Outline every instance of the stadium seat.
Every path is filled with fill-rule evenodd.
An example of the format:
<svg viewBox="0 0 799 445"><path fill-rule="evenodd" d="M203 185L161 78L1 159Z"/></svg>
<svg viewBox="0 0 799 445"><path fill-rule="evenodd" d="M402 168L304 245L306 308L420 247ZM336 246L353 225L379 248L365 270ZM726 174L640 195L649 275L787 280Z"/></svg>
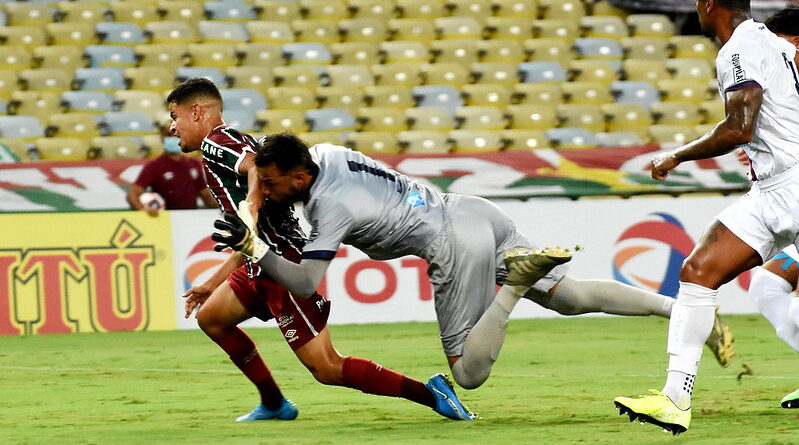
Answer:
<svg viewBox="0 0 799 445"><path fill-rule="evenodd" d="M113 136L138 136L155 133L156 129L154 122L145 115L140 113L116 111L103 114L100 124L100 128L102 135Z"/></svg>
<svg viewBox="0 0 799 445"><path fill-rule="evenodd" d="M261 127L261 131L267 133L293 132L298 133L307 132L309 128L303 111L294 109L282 109L278 110L272 109L260 111L256 115L257 124Z"/></svg>
<svg viewBox="0 0 799 445"><path fill-rule="evenodd" d="M33 116L23 115L15 116L0 116L0 138L12 138L21 139L29 141L44 136L44 129L41 124L39 119Z"/></svg>
<svg viewBox="0 0 799 445"><path fill-rule="evenodd" d="M534 39L527 39L523 41L523 46L530 62L558 62L561 66L565 66L576 57L570 44L563 39L555 38L538 38Z"/></svg>
<svg viewBox="0 0 799 445"><path fill-rule="evenodd" d="M329 44L341 41L337 23L333 21L323 20L296 20L292 22L291 26L296 36L297 42L314 42L318 43Z"/></svg>
<svg viewBox="0 0 799 445"><path fill-rule="evenodd" d="M97 124L96 115L89 113L79 113L57 113L50 116L45 129L45 135L49 137L65 137L90 138L100 136L100 131Z"/></svg>
<svg viewBox="0 0 799 445"><path fill-rule="evenodd" d="M449 12L449 16L466 17L473 17L481 20L488 16L492 15L493 9L490 0L447 0L444 6Z"/></svg>
<svg viewBox="0 0 799 445"><path fill-rule="evenodd" d="M252 42L283 44L290 43L295 41L295 34L288 23L277 21L253 21L245 23L245 27Z"/></svg>
<svg viewBox="0 0 799 445"><path fill-rule="evenodd" d="M699 136L691 126L671 125L653 125L649 127L649 132L652 142L662 144L684 144L693 140Z"/></svg>
<svg viewBox="0 0 799 445"><path fill-rule="evenodd" d="M15 91L19 89L19 73L17 70L7 69L0 68L0 99L6 100L6 101L10 99L12 91Z"/></svg>
<svg viewBox="0 0 799 445"><path fill-rule="evenodd" d="M315 88L322 85L322 78L320 70L313 66L296 65L292 66L276 66L272 70L274 76L275 84L282 87L294 87Z"/></svg>
<svg viewBox="0 0 799 445"><path fill-rule="evenodd" d="M598 146L605 147L640 146L646 142L637 133L633 132L601 132L595 134L596 142Z"/></svg>
<svg viewBox="0 0 799 445"><path fill-rule="evenodd" d="M396 0L396 9L400 17L411 19L431 19L446 16L445 3L437 0Z"/></svg>
<svg viewBox="0 0 799 445"><path fill-rule="evenodd" d="M170 70L165 68L154 66L146 66L148 67L130 68L126 68L124 72L125 76L125 83L130 90L148 90L162 92L172 89L175 85L175 74Z"/></svg>
<svg viewBox="0 0 799 445"><path fill-rule="evenodd" d="M484 32L491 39L500 39L521 41L526 39L530 39L534 37L535 29L533 24L529 18L523 17L487 17Z"/></svg>
<svg viewBox="0 0 799 445"><path fill-rule="evenodd" d="M705 82L688 79L671 80L670 79L658 81L657 86L661 93L661 97L663 101L679 101L691 102L699 104L707 100L709 95L707 86Z"/></svg>
<svg viewBox="0 0 799 445"><path fill-rule="evenodd" d="M105 20L108 9L104 2L88 1L60 1L57 3L55 16L59 22L73 22L90 23L95 24Z"/></svg>
<svg viewBox="0 0 799 445"><path fill-rule="evenodd" d="M651 83L638 81L618 81L612 83L610 88L617 102L627 104L631 103L640 105L644 108L648 110L652 104L660 100L660 94L658 90L653 87Z"/></svg>
<svg viewBox="0 0 799 445"><path fill-rule="evenodd" d="M78 45L83 46L97 43L97 35L95 31L95 25L92 23L72 23L69 22L65 23L51 23L44 26L49 37L49 45Z"/></svg>
<svg viewBox="0 0 799 445"><path fill-rule="evenodd" d="M138 159L143 157L147 154L143 149L141 138L137 137L117 136L112 136L102 137L96 137L91 139L91 150L97 153L97 157L103 159Z"/></svg>
<svg viewBox="0 0 799 445"><path fill-rule="evenodd" d="M319 104L319 108L339 108L346 109L353 114L360 108L365 106L364 95L362 91L358 88L354 88L351 86L333 86L331 87L320 87L316 89L317 100Z"/></svg>
<svg viewBox="0 0 799 445"><path fill-rule="evenodd" d="M226 43L228 44L243 43L249 40L249 36L246 28L243 23L221 21L204 21L197 23L197 28L202 41L206 43Z"/></svg>
<svg viewBox="0 0 799 445"><path fill-rule="evenodd" d="M617 41L621 40L629 35L628 27L622 18L614 16L598 16L592 15L579 18L580 27L583 31L585 37L590 38L596 38L609 39Z"/></svg>
<svg viewBox="0 0 799 445"><path fill-rule="evenodd" d="M134 47L135 56L138 62L138 67L154 67L173 71L180 67L187 65L191 61L188 55L188 45L180 44L142 44Z"/></svg>
<svg viewBox="0 0 799 445"><path fill-rule="evenodd" d="M324 76L326 80L327 85L337 87L362 88L374 84L374 79L372 74L366 66L362 65L346 65L341 64L337 65L330 65L325 68Z"/></svg>
<svg viewBox="0 0 799 445"><path fill-rule="evenodd" d="M205 16L208 20L242 22L249 21L257 19L257 14L255 8L251 5L239 0L222 0L218 1L206 1L203 5Z"/></svg>
<svg viewBox="0 0 799 445"><path fill-rule="evenodd" d="M448 153L452 147L447 132L431 131L402 131L397 134L397 139L405 154L439 154Z"/></svg>
<svg viewBox="0 0 799 445"><path fill-rule="evenodd" d="M151 135L140 136L142 147L142 151L145 157L150 158L156 157L164 152L163 137L159 134L151 134Z"/></svg>
<svg viewBox="0 0 799 445"><path fill-rule="evenodd" d="M521 83L514 85L510 103L519 104L527 104L550 103L556 104L563 103L563 92L562 88L563 82L538 82L534 83Z"/></svg>
<svg viewBox="0 0 799 445"><path fill-rule="evenodd" d="M406 117L403 109L399 108L377 107L363 107L358 110L356 114L356 121L359 126L358 131L379 132L394 132L403 131L408 129Z"/></svg>
<svg viewBox="0 0 799 445"><path fill-rule="evenodd" d="M481 40L477 42L479 50L480 62L485 63L503 63L516 64L524 62L527 58L526 51L522 43L516 40L500 39L492 39L488 40Z"/></svg>
<svg viewBox="0 0 799 445"><path fill-rule="evenodd" d="M590 105L599 105L609 103L614 101L613 95L607 85L597 82L567 82L562 85L563 96L566 103Z"/></svg>
<svg viewBox="0 0 799 445"><path fill-rule="evenodd" d="M557 111L558 119L562 127L568 127L583 128L595 132L599 132L606 131L606 117L599 107L588 105L562 104L557 106Z"/></svg>
<svg viewBox="0 0 799 445"><path fill-rule="evenodd" d="M428 42L436 39L436 31L432 20L423 18L401 18L399 19L389 19L388 26L389 33L392 40L412 40Z"/></svg>
<svg viewBox="0 0 799 445"><path fill-rule="evenodd" d="M503 148L503 139L500 131L484 130L459 129L453 130L448 133L449 138L453 152L460 153L497 152Z"/></svg>
<svg viewBox="0 0 799 445"><path fill-rule="evenodd" d="M480 58L477 43L480 41L474 40L435 40L430 43L430 53L433 57L434 63L458 63L465 65L478 62Z"/></svg>
<svg viewBox="0 0 799 445"><path fill-rule="evenodd" d="M79 161L89 159L89 151L91 147L91 142L89 139L61 137L57 138L51 138L39 138L34 143L34 150L36 158L43 161Z"/></svg>
<svg viewBox="0 0 799 445"><path fill-rule="evenodd" d="M89 67L96 68L121 68L134 67L137 63L133 49L129 47L116 45L89 45L84 48L84 55L89 61Z"/></svg>
<svg viewBox="0 0 799 445"><path fill-rule="evenodd" d="M222 88L220 92L222 96L224 107L223 111L226 112L233 110L240 110L250 113L254 115L258 112L268 108L266 100L258 90L244 89Z"/></svg>
<svg viewBox="0 0 799 445"><path fill-rule="evenodd" d="M411 91L416 103L416 107L443 107L452 111L456 108L463 105L463 100L458 90L451 86L441 85L423 85L421 86L413 87Z"/></svg>
<svg viewBox="0 0 799 445"><path fill-rule="evenodd" d="M562 39L570 43L576 38L579 37L580 31L579 26L579 22L575 20L567 20L552 19L548 20L537 20L533 21L533 29L534 37L539 38L557 38Z"/></svg>
<svg viewBox="0 0 799 445"><path fill-rule="evenodd" d="M673 52L673 57L678 58L694 58L710 60L714 60L717 55L718 49L715 43L709 38L702 36L673 36L668 39L668 43Z"/></svg>
<svg viewBox="0 0 799 445"><path fill-rule="evenodd" d="M479 21L473 17L459 17L441 17L433 19L433 24L439 39L479 39L483 37L483 27Z"/></svg>
<svg viewBox="0 0 799 445"><path fill-rule="evenodd" d="M634 59L627 59L622 62L622 69L625 79L631 81L638 81L654 83L660 80L671 78L664 61L660 60Z"/></svg>
<svg viewBox="0 0 799 445"><path fill-rule="evenodd" d="M246 110L236 109L230 109L223 112L223 117L226 124L235 129L241 132L248 133L259 131L255 115Z"/></svg>
<svg viewBox="0 0 799 445"><path fill-rule="evenodd" d="M23 89L27 90L42 91L49 91L62 92L70 89L73 76L72 72L63 69L55 68L48 68L46 69L28 69L24 70L19 73L19 82Z"/></svg>
<svg viewBox="0 0 799 445"><path fill-rule="evenodd" d="M300 12L298 2L292 1L287 2L280 0L254 0L253 4L255 11L258 16L258 20L272 20L287 23L302 18Z"/></svg>
<svg viewBox="0 0 799 445"><path fill-rule="evenodd" d="M37 46L47 45L49 39L43 27L29 25L31 26L10 26L0 27L0 40L5 46L14 47L20 47L30 49Z"/></svg>
<svg viewBox="0 0 799 445"><path fill-rule="evenodd" d="M114 22L100 22L95 27L95 31L101 44L114 45L135 45L145 43L145 35L143 29L139 27L136 23Z"/></svg>
<svg viewBox="0 0 799 445"><path fill-rule="evenodd" d="M409 108L415 106L415 101L410 89L404 88L397 88L391 85L376 85L374 86L368 86L364 88L365 100L371 107L386 107Z"/></svg>
<svg viewBox="0 0 799 445"><path fill-rule="evenodd" d="M187 0L157 0L157 10L160 16L160 20L165 21L180 21L188 23L196 23L205 18L205 11L203 7L203 2L199 2Z"/></svg>
<svg viewBox="0 0 799 445"><path fill-rule="evenodd" d="M318 107L315 94L309 88L301 87L271 87L267 89L267 101L271 109L285 109L304 110Z"/></svg>
<svg viewBox="0 0 799 445"><path fill-rule="evenodd" d="M205 78L212 81L218 88L227 88L228 85L226 76L222 74L219 68L207 67L179 67L175 73L175 81L180 82L193 78Z"/></svg>
<svg viewBox="0 0 799 445"><path fill-rule="evenodd" d="M623 51L621 46L614 40L598 38L577 38L573 44L573 48L580 58L585 59L610 60L621 60L623 57Z"/></svg>
<svg viewBox="0 0 799 445"><path fill-rule="evenodd" d="M114 111L119 111L142 114L146 116L151 120L155 122L160 122L167 113L165 101L165 97L157 92L144 90L119 90L114 93Z"/></svg>
<svg viewBox="0 0 799 445"><path fill-rule="evenodd" d="M71 71L85 66L86 62L83 56L83 47L70 45L53 45L49 46L42 46L33 48L33 65L37 68L56 68Z"/></svg>
<svg viewBox="0 0 799 445"><path fill-rule="evenodd" d="M710 124L715 124L725 119L726 117L726 110L723 102L717 98L705 101L700 104L700 111L703 116L703 123Z"/></svg>
<svg viewBox="0 0 799 445"><path fill-rule="evenodd" d="M13 27L22 26L39 26L54 22L54 11L47 3L41 2L26 2L12 1L3 3L9 25Z"/></svg>
<svg viewBox="0 0 799 445"><path fill-rule="evenodd" d="M342 132L336 131L318 131L314 132L299 133L297 136L310 147L319 144L325 143L339 145L343 144L344 140L342 136Z"/></svg>
<svg viewBox="0 0 799 445"><path fill-rule="evenodd" d="M157 22L150 22L144 25L144 36L152 43L159 43L182 44L196 43L200 41L200 37L195 24L181 21L161 21Z"/></svg>
<svg viewBox="0 0 799 445"><path fill-rule="evenodd" d="M686 102L659 102L652 104L650 111L656 124L675 125L685 125L692 126L702 124L703 117L697 104Z"/></svg>
<svg viewBox="0 0 799 445"><path fill-rule="evenodd" d="M592 15L597 16L611 16L625 18L630 14L628 12L616 6L607 0L599 0L591 3L591 11Z"/></svg>
<svg viewBox="0 0 799 445"><path fill-rule="evenodd" d="M270 67L280 66L285 64L285 60L282 53L282 44L258 42L254 43L241 44L236 47L236 51L240 66L272 68ZM263 71L269 71L267 68Z"/></svg>
<svg viewBox="0 0 799 445"><path fill-rule="evenodd" d="M335 21L349 17L349 11L346 4L343 0L327 0L323 1L313 0L298 0L300 12L305 20L320 20Z"/></svg>
<svg viewBox="0 0 799 445"><path fill-rule="evenodd" d="M665 64L673 79L710 80L715 80L715 73L713 68L707 59L675 59L666 59Z"/></svg>
<svg viewBox="0 0 799 445"><path fill-rule="evenodd" d="M541 12L542 19L546 19L569 20L577 22L582 17L586 15L585 5L579 0L539 0L539 9Z"/></svg>
<svg viewBox="0 0 799 445"><path fill-rule="evenodd" d="M532 150L549 147L550 144L545 132L546 131L540 130L511 129L501 130L502 143L505 150Z"/></svg>
<svg viewBox="0 0 799 445"><path fill-rule="evenodd" d="M5 150L7 154L6 156L13 159L15 158L16 162L32 160L29 154L33 147L33 143L21 139L5 138L0 137L0 150ZM13 162L12 160L8 160L5 162Z"/></svg>
<svg viewBox="0 0 799 445"><path fill-rule="evenodd" d="M506 107L506 117L509 122L509 128L516 129L521 129L544 130L558 126L557 107L555 104L545 103L530 105L526 104L518 105L510 105Z"/></svg>
<svg viewBox="0 0 799 445"><path fill-rule="evenodd" d="M525 62L518 65L518 69L521 81L526 83L533 82L562 82L567 80L566 72L560 64L556 62L543 62Z"/></svg>
<svg viewBox="0 0 799 445"><path fill-rule="evenodd" d="M7 69L21 70L24 69L31 68L33 63L33 56L32 51L20 46L0 46L0 68Z"/></svg>
<svg viewBox="0 0 799 445"><path fill-rule="evenodd" d="M141 26L148 22L156 21L160 18L155 5L148 2L114 1L108 3L108 8L111 16L114 22L123 22L132 23Z"/></svg>
<svg viewBox="0 0 799 445"><path fill-rule="evenodd" d="M287 43L282 46L282 53L285 60L290 64L301 64L326 65L332 63L332 55L326 46L320 43L310 42L297 42L295 43Z"/></svg>
<svg viewBox="0 0 799 445"><path fill-rule="evenodd" d="M675 27L673 22L666 15L658 14L633 14L626 17L626 22L631 31L631 35L636 36L665 37L669 37L675 34Z"/></svg>
<svg viewBox="0 0 799 445"><path fill-rule="evenodd" d="M307 110L305 113L306 120L308 121L311 131L337 131L341 132L354 131L356 127L356 123L354 117L345 109L323 108L325 109L317 109Z"/></svg>
<svg viewBox="0 0 799 445"><path fill-rule="evenodd" d="M492 106L463 106L455 109L454 116L457 129L484 130L499 130L506 127L507 123L503 114L498 107Z"/></svg>
<svg viewBox="0 0 799 445"><path fill-rule="evenodd" d="M65 108L67 112L96 113L101 114L112 110L114 102L114 98L113 94L96 91L68 91L61 94L61 103Z"/></svg>
<svg viewBox="0 0 799 445"><path fill-rule="evenodd" d="M632 132L637 134L643 139L648 139L648 128L653 122L649 111L639 104L631 103L613 103L600 106L607 119L607 128L608 132Z"/></svg>
<svg viewBox="0 0 799 445"><path fill-rule="evenodd" d="M492 0L491 3L492 11L492 15L498 17L514 17L525 18L529 20L536 19L538 16L538 4L536 0Z"/></svg>
<svg viewBox="0 0 799 445"><path fill-rule="evenodd" d="M345 145L351 148L359 151L367 155L394 154L400 153L401 148L394 133L390 132L379 132L370 131L366 132L352 132L348 134L345 141Z"/></svg>
<svg viewBox="0 0 799 445"><path fill-rule="evenodd" d="M379 43L379 54L383 63L424 63L429 61L431 52L428 45L418 41L385 41Z"/></svg>
<svg viewBox="0 0 799 445"><path fill-rule="evenodd" d="M613 82L619 80L621 64L615 61L593 60L574 60L569 65L569 72L572 81L590 81L603 83L609 85Z"/></svg>
<svg viewBox="0 0 799 445"><path fill-rule="evenodd" d="M380 20L384 23L393 16L395 8L395 3L391 0L351 0L347 3L349 4L348 9L353 18L375 18Z"/></svg>
<svg viewBox="0 0 799 445"><path fill-rule="evenodd" d="M421 65L419 74L423 84L428 85L448 85L459 89L470 81L470 73L468 69L459 63L427 63Z"/></svg>
<svg viewBox="0 0 799 445"><path fill-rule="evenodd" d="M58 92L44 91L11 91L8 103L8 113L23 116L31 116L40 119L42 122L55 112L60 112L61 106L60 94ZM0 137L7 137L1 135Z"/></svg>
<svg viewBox="0 0 799 445"><path fill-rule="evenodd" d="M664 38L654 37L624 37L620 42L624 52L625 59L661 60L668 58L671 52L669 48L668 40Z"/></svg>
<svg viewBox="0 0 799 445"><path fill-rule="evenodd" d="M592 132L584 128L575 128L565 127L563 128L557 128L546 130L546 136L554 148L563 149L575 149L592 148L598 146L598 141Z"/></svg>
<svg viewBox="0 0 799 445"><path fill-rule="evenodd" d="M461 90L461 94L464 100L464 104L468 106L483 106L487 105L496 106L504 106L510 103L512 92L510 88L502 84L493 84L487 83L485 84L476 84L464 85Z"/></svg>
<svg viewBox="0 0 799 445"><path fill-rule="evenodd" d="M410 130L419 131L448 131L455 129L456 123L449 109L438 107L418 107L416 108L409 108L405 110L406 121Z"/></svg>
<svg viewBox="0 0 799 445"><path fill-rule="evenodd" d="M117 90L126 88L126 83L124 75L124 68L109 68L81 68L76 70L74 74L74 81L73 83L74 89L107 92L111 93Z"/></svg>
<svg viewBox="0 0 799 445"><path fill-rule="evenodd" d="M237 52L235 47L229 44L223 43L204 43L200 44L188 44L186 55L189 59L189 64L193 66L200 67L227 68L231 66L235 66L238 62Z"/></svg>
<svg viewBox="0 0 799 445"><path fill-rule="evenodd" d="M388 31L386 22L380 19L367 17L368 18L361 18L343 19L338 22L339 32L342 37L342 41L356 42L361 41L371 42L376 41L384 41L388 36Z"/></svg>
<svg viewBox="0 0 799 445"><path fill-rule="evenodd" d="M390 64L376 64L371 66L371 70L373 74L376 85L388 85L398 87L411 87L419 85L421 81L420 73L421 69L419 64L415 63L392 63Z"/></svg>
<svg viewBox="0 0 799 445"><path fill-rule="evenodd" d="M246 89L253 89L265 93L267 88L274 86L274 81L270 70L254 66L231 66L225 72L228 83L231 88Z"/></svg>
<svg viewBox="0 0 799 445"><path fill-rule="evenodd" d="M330 45L330 50L332 54L333 62L337 64L359 64L367 66L381 62L381 58L379 54L379 43L375 42L338 42Z"/></svg>

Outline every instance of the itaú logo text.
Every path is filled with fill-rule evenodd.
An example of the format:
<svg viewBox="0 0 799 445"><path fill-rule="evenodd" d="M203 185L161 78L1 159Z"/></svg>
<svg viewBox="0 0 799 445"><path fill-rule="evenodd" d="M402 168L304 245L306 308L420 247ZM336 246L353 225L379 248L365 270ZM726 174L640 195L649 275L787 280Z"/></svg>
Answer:
<svg viewBox="0 0 799 445"><path fill-rule="evenodd" d="M94 247L0 250L0 334L66 333L90 330L97 331L145 330L150 320L150 307L147 286L147 269L154 264L154 247L135 245L141 234L123 219L115 230L108 245Z"/></svg>

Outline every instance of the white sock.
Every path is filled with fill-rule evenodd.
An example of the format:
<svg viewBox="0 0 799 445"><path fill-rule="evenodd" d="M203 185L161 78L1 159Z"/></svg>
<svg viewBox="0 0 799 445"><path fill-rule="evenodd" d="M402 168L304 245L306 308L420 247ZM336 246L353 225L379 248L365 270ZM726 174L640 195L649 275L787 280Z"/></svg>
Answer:
<svg viewBox="0 0 799 445"><path fill-rule="evenodd" d="M668 375L663 391L681 410L690 408L693 383L700 362L704 344L712 329L714 317L716 299L718 291L692 283L680 282L678 297L673 308L669 325L668 342L668 352L669 356Z"/></svg>
<svg viewBox="0 0 799 445"><path fill-rule="evenodd" d="M765 269L760 268L753 276L749 289L749 294L758 310L775 329L777 336L799 353L799 333L797 327L797 318L791 314L791 309L795 300L792 295L793 285L783 278Z"/></svg>
<svg viewBox="0 0 799 445"><path fill-rule="evenodd" d="M561 314L568 315L574 315L593 312L600 312L619 315L656 315L669 318L675 300L665 296L642 290L613 280L578 280L565 276L557 285L552 296L545 302L542 297L531 297L534 301Z"/></svg>
<svg viewBox="0 0 799 445"><path fill-rule="evenodd" d="M454 381L466 389L475 389L484 383L490 375L492 367L498 356L504 341L509 315L523 294L529 288L525 286L512 286L504 285L500 289L491 305L472 328L465 340L463 355L451 368Z"/></svg>

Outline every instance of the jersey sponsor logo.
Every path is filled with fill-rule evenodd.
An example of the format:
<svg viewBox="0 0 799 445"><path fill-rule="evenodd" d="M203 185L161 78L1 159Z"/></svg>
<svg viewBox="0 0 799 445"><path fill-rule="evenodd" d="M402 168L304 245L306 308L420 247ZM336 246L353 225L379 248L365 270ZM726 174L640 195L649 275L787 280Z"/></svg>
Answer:
<svg viewBox="0 0 799 445"><path fill-rule="evenodd" d="M277 323L279 327L284 327L292 323L293 323L294 319L293 315L283 315L278 318ZM290 331L294 331L295 330L290 330ZM287 331L287 335L288 333L289 331Z"/></svg>
<svg viewBox="0 0 799 445"><path fill-rule="evenodd" d="M732 55L733 73L734 82L742 82L745 78L745 72L742 68L740 62L740 55L736 53Z"/></svg>
<svg viewBox="0 0 799 445"><path fill-rule="evenodd" d="M283 334L286 338L288 343L294 342L296 340L300 338L297 334L297 330L295 329L289 329Z"/></svg>
<svg viewBox="0 0 799 445"><path fill-rule="evenodd" d="M309 242L315 240L319 235L319 220L317 219L313 219L310 223L311 228L310 233L308 239Z"/></svg>

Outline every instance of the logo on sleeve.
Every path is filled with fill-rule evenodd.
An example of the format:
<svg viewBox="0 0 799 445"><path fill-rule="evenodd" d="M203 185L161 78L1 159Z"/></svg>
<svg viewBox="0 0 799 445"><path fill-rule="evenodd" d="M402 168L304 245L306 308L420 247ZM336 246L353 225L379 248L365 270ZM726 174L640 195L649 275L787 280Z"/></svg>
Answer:
<svg viewBox="0 0 799 445"><path fill-rule="evenodd" d="M743 81L745 78L745 72L742 68L740 62L740 55L736 53L732 55L733 73L734 82L737 83Z"/></svg>

